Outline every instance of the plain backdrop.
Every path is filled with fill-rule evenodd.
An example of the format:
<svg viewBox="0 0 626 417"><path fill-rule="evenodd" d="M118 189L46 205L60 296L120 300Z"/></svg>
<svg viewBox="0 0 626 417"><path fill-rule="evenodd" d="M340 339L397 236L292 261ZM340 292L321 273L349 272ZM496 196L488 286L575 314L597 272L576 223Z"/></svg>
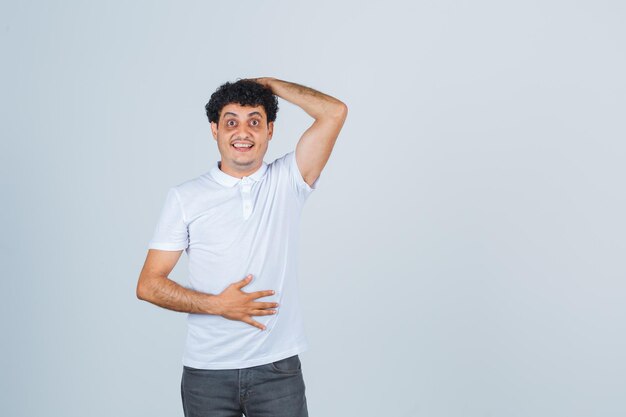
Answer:
<svg viewBox="0 0 626 417"><path fill-rule="evenodd" d="M185 316L138 300L134 289L168 188L207 171L220 158L203 107L221 83L247 77L271 76L307 85L345 101L350 113L315 193L308 200L301 223L299 280L310 350L301 354L310 416L531 417L626 416L625 196L626 118L626 7L620 1L309 1L108 1L4 1L0 4L2 224L0 414L4 416L182 416L180 394L181 360L186 327ZM264 161L269 162L293 149L312 119L297 107L281 99L275 134ZM185 284L187 261L184 253L171 278Z"/></svg>

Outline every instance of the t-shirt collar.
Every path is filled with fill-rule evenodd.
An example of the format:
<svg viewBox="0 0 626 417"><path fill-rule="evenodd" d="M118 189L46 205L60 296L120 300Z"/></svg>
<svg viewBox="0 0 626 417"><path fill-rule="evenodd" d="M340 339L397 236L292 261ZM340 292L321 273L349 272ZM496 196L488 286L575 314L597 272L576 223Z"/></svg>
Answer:
<svg viewBox="0 0 626 417"><path fill-rule="evenodd" d="M263 177L267 169L267 163L263 160L261 167L256 171L248 176L241 178L234 177L222 171L219 167L221 161L217 161L214 165L209 172L212 178L222 185L224 186L231 187L241 182L260 181Z"/></svg>

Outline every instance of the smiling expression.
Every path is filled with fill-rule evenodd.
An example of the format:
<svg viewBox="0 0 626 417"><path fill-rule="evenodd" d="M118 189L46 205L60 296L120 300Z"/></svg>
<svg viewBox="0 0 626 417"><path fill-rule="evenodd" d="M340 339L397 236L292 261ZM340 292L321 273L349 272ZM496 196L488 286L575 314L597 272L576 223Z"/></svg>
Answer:
<svg viewBox="0 0 626 417"><path fill-rule="evenodd" d="M220 169L229 175L239 178L252 174L260 168L273 133L273 122L267 123L267 116L263 106L243 106L237 103L230 103L223 107L220 114L219 123L211 122L211 130L214 138L217 142L218 148L221 155L221 162Z"/></svg>

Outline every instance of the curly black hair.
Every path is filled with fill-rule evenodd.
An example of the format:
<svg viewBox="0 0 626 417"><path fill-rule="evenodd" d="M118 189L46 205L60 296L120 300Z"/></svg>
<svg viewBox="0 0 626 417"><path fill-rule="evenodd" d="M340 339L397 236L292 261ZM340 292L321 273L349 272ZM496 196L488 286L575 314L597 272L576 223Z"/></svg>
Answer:
<svg viewBox="0 0 626 417"><path fill-rule="evenodd" d="M205 107L206 112L209 122L213 122L218 123L221 112L224 106L233 103L237 103L243 106L263 106L267 115L267 123L275 121L278 110L278 98L272 93L271 89L255 81L243 79L240 79L233 83L227 82L220 86L211 96L209 101Z"/></svg>

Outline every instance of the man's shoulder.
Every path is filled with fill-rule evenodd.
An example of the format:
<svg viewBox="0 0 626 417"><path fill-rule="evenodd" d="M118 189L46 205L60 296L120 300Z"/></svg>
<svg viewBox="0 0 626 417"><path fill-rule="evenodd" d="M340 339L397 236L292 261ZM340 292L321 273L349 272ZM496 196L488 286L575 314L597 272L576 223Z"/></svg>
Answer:
<svg viewBox="0 0 626 417"><path fill-rule="evenodd" d="M184 181L183 181L171 187L177 193L180 199L186 196L198 195L196 193L201 193L205 191L211 187L211 181L209 172L208 171L198 176Z"/></svg>
<svg viewBox="0 0 626 417"><path fill-rule="evenodd" d="M275 167L281 169L279 168L287 167L291 162L291 158L293 158L295 154L295 150L292 150L276 158L270 163L268 164L268 168L272 168Z"/></svg>

